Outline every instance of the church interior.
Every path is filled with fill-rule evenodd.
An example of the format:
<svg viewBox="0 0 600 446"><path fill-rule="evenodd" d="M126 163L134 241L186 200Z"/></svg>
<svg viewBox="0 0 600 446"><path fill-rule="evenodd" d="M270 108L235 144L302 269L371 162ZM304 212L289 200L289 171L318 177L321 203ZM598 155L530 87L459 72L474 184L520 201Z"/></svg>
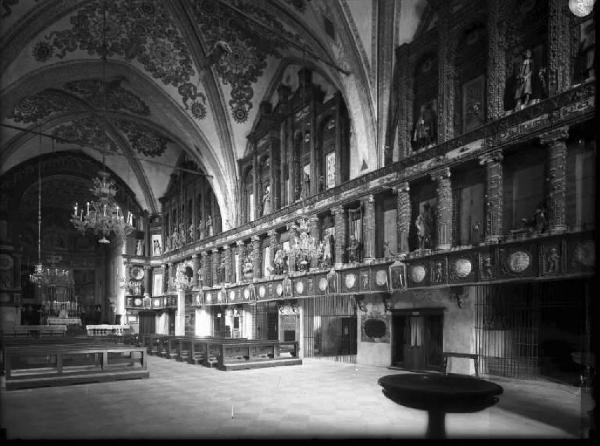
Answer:
<svg viewBox="0 0 600 446"><path fill-rule="evenodd" d="M588 438L596 436L595 308L596 126L595 26L599 10L592 0L2 0L0 15L0 258L1 438L346 438L457 437Z"/></svg>

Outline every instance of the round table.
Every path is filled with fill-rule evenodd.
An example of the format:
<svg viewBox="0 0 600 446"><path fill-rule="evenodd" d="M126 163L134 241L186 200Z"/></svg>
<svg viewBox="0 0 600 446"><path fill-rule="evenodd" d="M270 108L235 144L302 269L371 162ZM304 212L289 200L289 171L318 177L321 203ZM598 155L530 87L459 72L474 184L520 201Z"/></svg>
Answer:
<svg viewBox="0 0 600 446"><path fill-rule="evenodd" d="M429 418L426 438L445 438L445 413L466 413L480 411L498 402L496 395L500 395L503 391L502 387L491 382L470 376L455 374L418 373L388 375L380 378L377 383L382 386L384 395L398 404L413 408L428 411Z"/></svg>

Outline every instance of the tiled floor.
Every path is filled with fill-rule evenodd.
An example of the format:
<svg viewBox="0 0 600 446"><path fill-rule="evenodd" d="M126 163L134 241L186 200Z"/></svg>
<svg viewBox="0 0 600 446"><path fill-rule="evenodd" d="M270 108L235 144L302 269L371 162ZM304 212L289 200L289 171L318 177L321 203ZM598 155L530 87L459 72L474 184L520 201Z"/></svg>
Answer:
<svg viewBox="0 0 600 446"><path fill-rule="evenodd" d="M263 369L226 372L150 356L149 361L150 379L10 391L1 391L2 424L8 439L33 439L178 438L311 438L424 437L427 417L425 412L400 406L384 397L376 380L383 375L402 372L380 367L345 364L305 358L304 365ZM480 412L471 414L448 414L446 420L447 438L482 437L578 438L582 436L581 401L579 388L540 382L520 382L504 379L493 379L505 389L497 405Z"/></svg>

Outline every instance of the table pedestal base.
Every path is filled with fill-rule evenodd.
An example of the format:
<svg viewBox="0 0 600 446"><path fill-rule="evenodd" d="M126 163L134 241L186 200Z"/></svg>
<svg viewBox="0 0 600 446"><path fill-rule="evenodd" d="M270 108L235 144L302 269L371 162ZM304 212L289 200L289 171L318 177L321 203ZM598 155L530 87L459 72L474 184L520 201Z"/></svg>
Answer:
<svg viewBox="0 0 600 446"><path fill-rule="evenodd" d="M426 438L433 439L446 439L445 421L445 417L446 413L444 411L436 410L428 410L428 424L426 434Z"/></svg>

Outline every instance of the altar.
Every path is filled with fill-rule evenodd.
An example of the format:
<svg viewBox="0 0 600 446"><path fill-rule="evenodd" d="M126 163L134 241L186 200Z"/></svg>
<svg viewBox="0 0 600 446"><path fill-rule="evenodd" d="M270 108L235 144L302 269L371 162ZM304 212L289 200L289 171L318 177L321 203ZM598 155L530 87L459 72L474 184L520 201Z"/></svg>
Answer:
<svg viewBox="0 0 600 446"><path fill-rule="evenodd" d="M47 325L77 325L81 326L82 325L81 320L79 317L56 317L48 316L46 321Z"/></svg>

